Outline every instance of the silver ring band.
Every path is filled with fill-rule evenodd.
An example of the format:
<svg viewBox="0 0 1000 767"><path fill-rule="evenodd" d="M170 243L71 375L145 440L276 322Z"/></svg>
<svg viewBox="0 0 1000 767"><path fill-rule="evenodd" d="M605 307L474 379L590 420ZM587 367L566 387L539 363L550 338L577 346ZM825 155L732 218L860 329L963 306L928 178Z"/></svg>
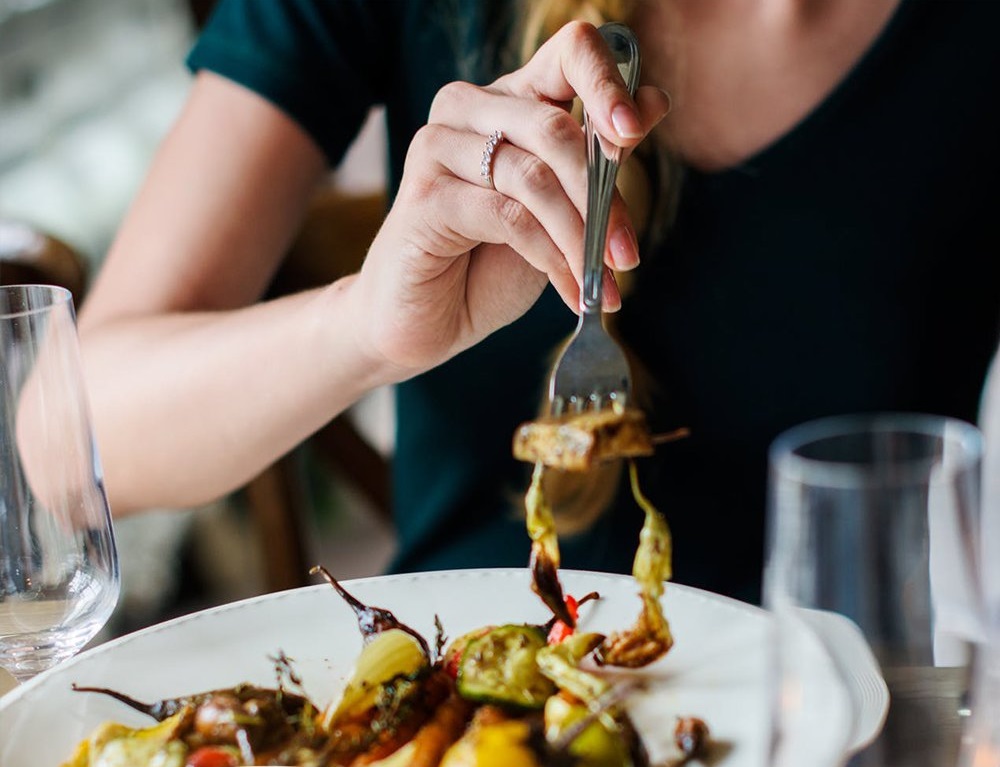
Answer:
<svg viewBox="0 0 1000 767"><path fill-rule="evenodd" d="M493 179L492 170L494 155L496 148L504 139L502 131L496 130L488 137L482 154L481 165L481 176L485 179L487 184L491 189L496 190Z"/></svg>

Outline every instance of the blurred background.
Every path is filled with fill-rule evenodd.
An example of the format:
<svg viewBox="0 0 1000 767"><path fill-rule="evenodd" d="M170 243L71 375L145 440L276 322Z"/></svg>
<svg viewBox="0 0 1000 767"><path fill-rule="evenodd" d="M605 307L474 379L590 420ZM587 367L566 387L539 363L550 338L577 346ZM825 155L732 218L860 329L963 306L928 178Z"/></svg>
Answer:
<svg viewBox="0 0 1000 767"><path fill-rule="evenodd" d="M44 264L55 246L81 260L91 281L158 145L179 112L192 79L182 62L212 2L195 0L0 0L0 280L16 281L18 261ZM209 507L188 510L154 509L116 522L123 573L123 595L114 619L97 641L202 607L315 581L306 574L310 565L322 563L341 579L381 573L391 556L395 541L388 515L387 465L392 453L392 403L390 391L379 391L241 491ZM374 112L361 138L321 193L289 260L299 271L286 270L274 291L299 289L309 280L329 280L350 269L363 253L368 241L355 242L348 263L328 264L337 216L367 216L376 227L383 209L384 142L381 115Z"/></svg>

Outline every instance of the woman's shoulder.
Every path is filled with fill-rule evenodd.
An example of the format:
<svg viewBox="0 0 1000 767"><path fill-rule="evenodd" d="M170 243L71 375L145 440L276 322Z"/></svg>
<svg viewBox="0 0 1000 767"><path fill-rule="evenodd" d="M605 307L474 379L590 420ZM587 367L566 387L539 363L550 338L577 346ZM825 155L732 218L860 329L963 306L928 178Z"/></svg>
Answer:
<svg viewBox="0 0 1000 767"><path fill-rule="evenodd" d="M185 63L193 71L210 70L260 95L291 117L318 143L332 165L338 162L373 105L382 102L387 85L388 58L393 55L394 47L382 44L398 34L394 29L403 17L401 0L220 0L198 35Z"/></svg>

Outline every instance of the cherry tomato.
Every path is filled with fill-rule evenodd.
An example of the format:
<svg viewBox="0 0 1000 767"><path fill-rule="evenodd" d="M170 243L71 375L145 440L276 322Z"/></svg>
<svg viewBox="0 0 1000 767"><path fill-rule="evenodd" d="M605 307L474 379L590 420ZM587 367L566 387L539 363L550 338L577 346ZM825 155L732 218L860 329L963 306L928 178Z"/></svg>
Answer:
<svg viewBox="0 0 1000 767"><path fill-rule="evenodd" d="M230 750L213 746L205 746L197 749L187 756L185 767L238 767L240 761Z"/></svg>

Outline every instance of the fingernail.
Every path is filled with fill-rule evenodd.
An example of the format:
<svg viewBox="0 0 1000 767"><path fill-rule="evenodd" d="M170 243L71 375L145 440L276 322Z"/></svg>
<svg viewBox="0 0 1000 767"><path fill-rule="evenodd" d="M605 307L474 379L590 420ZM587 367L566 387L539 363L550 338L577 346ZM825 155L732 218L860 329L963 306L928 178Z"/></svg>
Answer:
<svg viewBox="0 0 1000 767"><path fill-rule="evenodd" d="M638 138L642 136L642 127L638 116L633 109L623 104L619 104L612 110L611 117L614 128L620 137L625 138Z"/></svg>
<svg viewBox="0 0 1000 767"><path fill-rule="evenodd" d="M613 273L610 269L605 268L603 279L603 302L605 311L618 311L621 307L621 298L617 283Z"/></svg>
<svg viewBox="0 0 1000 767"><path fill-rule="evenodd" d="M630 227L620 226L613 231L610 241L610 251L616 268L622 271L626 271L635 268L639 263L638 245L635 236Z"/></svg>
<svg viewBox="0 0 1000 767"><path fill-rule="evenodd" d="M672 108L673 102L671 94L666 89L658 88L663 97L662 116L668 115Z"/></svg>

